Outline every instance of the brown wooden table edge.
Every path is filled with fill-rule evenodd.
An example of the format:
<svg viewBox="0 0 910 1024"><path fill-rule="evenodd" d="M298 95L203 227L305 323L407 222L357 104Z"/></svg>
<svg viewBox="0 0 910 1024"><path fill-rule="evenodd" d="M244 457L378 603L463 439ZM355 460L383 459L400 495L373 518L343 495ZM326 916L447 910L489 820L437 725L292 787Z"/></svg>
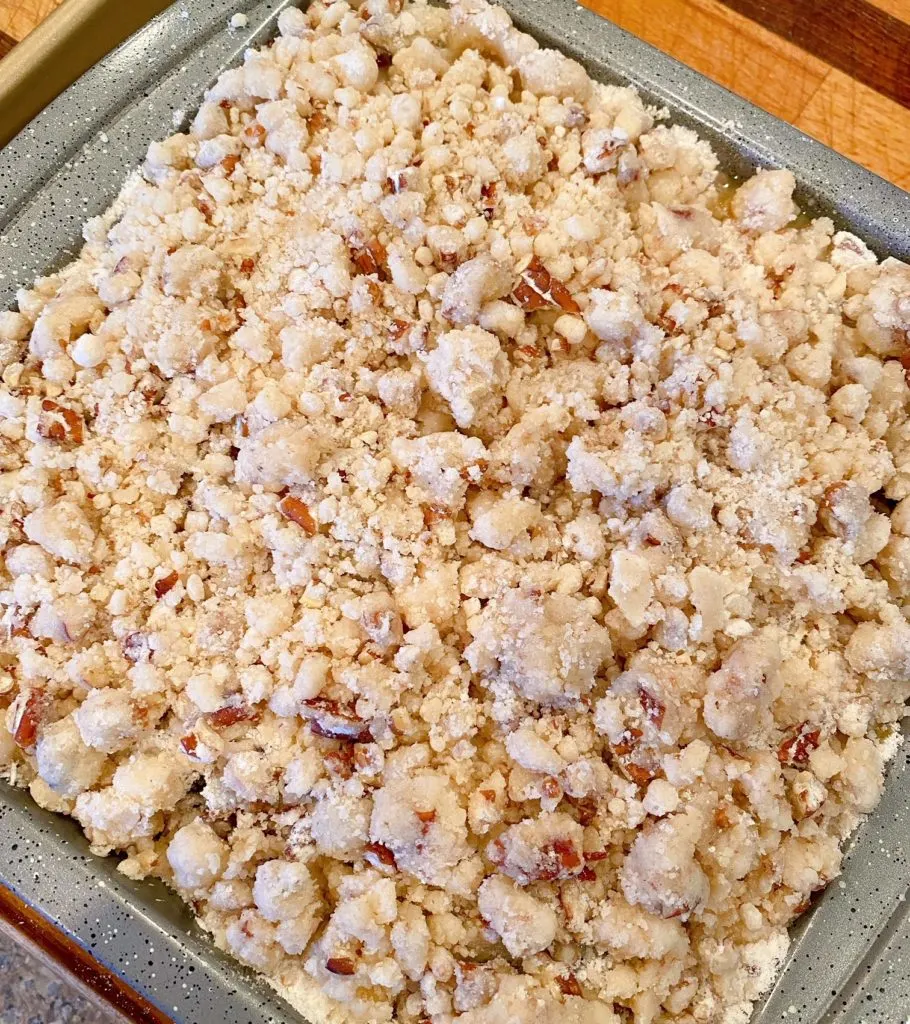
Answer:
<svg viewBox="0 0 910 1024"><path fill-rule="evenodd" d="M91 1001L100 1001L125 1024L172 1024L171 1020L146 1000L125 981L102 964L43 915L28 905L0 882L0 928L31 951L37 958L59 972L69 981L73 981Z"/></svg>

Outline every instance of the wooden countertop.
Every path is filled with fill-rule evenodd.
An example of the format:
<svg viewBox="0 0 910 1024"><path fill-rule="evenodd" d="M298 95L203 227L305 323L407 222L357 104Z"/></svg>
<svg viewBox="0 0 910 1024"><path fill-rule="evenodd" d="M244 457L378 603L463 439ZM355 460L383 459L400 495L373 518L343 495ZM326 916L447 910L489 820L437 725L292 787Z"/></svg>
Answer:
<svg viewBox="0 0 910 1024"><path fill-rule="evenodd" d="M637 35L899 185L910 190L910 54L910 0L585 0L586 5ZM62 0L0 0L0 57L54 9Z"/></svg>

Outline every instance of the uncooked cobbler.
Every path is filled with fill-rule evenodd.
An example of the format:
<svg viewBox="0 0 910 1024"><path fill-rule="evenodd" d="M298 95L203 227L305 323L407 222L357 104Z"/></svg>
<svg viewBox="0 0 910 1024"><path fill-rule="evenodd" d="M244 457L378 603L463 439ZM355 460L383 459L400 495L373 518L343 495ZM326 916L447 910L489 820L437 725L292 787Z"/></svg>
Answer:
<svg viewBox="0 0 910 1024"><path fill-rule="evenodd" d="M484 0L460 0L449 9L370 0L283 11L277 40L219 78L187 132L155 144L108 213L88 224L80 259L18 294L18 310L0 317L5 731L5 771L44 807L76 817L97 853L123 853L122 872L163 877L194 907L213 940L262 973L315 1021L590 1024L744 1022L787 948L786 926L839 871L839 844L877 802L910 678L910 428L907 385L910 270L824 220L799 221L787 170L762 171L734 190L721 183L711 147L624 88L594 84L576 62L539 46Z"/></svg>

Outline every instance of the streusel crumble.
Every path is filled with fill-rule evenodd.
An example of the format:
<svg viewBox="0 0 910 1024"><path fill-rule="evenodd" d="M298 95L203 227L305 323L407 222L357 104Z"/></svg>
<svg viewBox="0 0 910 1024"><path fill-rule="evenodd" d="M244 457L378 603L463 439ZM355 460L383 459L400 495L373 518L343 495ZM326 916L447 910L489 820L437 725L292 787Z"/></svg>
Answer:
<svg viewBox="0 0 910 1024"><path fill-rule="evenodd" d="M824 220L798 220L789 171L763 170L734 190L721 182L711 147L624 88L595 84L575 61L539 46L484 0L459 0L446 9L397 0L285 9L277 39L219 78L187 131L155 144L107 214L87 224L80 259L18 294L18 311L0 314L0 526L3 549L2 762L40 805L77 818L98 853L119 852L126 875L164 877L194 908L213 940L262 973L315 1020L482 1024L743 1024L787 948L786 926L839 871L841 842L876 803L910 679L910 390L910 270Z"/></svg>

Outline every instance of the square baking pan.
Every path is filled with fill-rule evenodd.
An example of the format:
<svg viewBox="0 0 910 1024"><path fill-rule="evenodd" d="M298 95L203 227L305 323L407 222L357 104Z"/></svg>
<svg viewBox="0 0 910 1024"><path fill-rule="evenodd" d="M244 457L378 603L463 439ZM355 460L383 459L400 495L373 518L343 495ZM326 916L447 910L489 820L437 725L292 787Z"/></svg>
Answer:
<svg viewBox="0 0 910 1024"><path fill-rule="evenodd" d="M207 86L220 70L239 61L245 48L273 36L277 15L291 0L180 0L89 70L25 128L0 154L0 309L14 304L16 289L72 259L80 248L82 222L107 208L128 172L142 161L148 142L185 125ZM55 924L66 941L86 950L169 1017L183 1024L299 1024L302 1018L233 961L214 950L178 900L160 883L132 882L117 873L115 860L92 857L76 824L34 807L25 793L5 785L0 790L0 878L21 901ZM880 256L910 257L910 196L568 0L507 0L503 3L521 28L583 62L596 79L637 86L647 101L667 108L673 120L693 127L717 148L725 170L735 178L759 166L789 166L800 183L797 197L809 215L828 215L866 240ZM905 743L891 763L884 799L853 839L843 873L795 928L786 967L753 1019L754 1024L906 1024L910 1019L910 850L910 754ZM229 18L238 11L248 15L244 29L228 29ZM133 1011L136 1021L157 1019L142 1009Z"/></svg>

